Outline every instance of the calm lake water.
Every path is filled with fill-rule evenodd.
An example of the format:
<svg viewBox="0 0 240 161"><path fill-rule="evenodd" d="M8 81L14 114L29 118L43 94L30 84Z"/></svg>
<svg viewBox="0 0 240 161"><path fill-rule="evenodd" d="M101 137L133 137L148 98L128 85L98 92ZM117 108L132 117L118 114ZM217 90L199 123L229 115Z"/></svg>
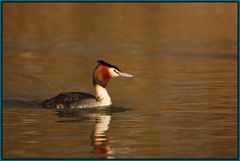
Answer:
<svg viewBox="0 0 240 161"><path fill-rule="evenodd" d="M3 10L3 135L3 158L9 158L237 158L237 27L237 3L3 3ZM62 92L82 91L94 94L91 77L94 68L98 59L102 59L117 66L123 71L134 75L134 78L115 78L111 80L107 87L113 102L113 106L106 109L63 110L45 109L39 106L39 102Z"/></svg>

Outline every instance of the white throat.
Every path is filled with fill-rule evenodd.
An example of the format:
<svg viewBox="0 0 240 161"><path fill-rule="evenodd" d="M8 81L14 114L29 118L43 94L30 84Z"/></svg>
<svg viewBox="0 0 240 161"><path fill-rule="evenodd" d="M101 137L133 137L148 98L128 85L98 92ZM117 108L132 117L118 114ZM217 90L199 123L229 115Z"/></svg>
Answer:
<svg viewBox="0 0 240 161"><path fill-rule="evenodd" d="M99 106L108 106L112 104L110 96L108 94L107 90L103 87L97 84L95 85L96 95L97 101L99 102Z"/></svg>

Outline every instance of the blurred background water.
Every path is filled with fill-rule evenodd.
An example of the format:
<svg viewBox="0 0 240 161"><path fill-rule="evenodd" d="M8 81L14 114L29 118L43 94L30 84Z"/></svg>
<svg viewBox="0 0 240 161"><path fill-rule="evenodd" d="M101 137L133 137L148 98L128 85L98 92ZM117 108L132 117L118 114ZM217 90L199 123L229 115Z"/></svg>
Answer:
<svg viewBox="0 0 240 161"><path fill-rule="evenodd" d="M237 3L7 3L3 2L3 145L3 158L9 158L237 158ZM102 59L135 76L133 79L116 78L111 80L107 87L113 102L113 107L106 109L102 109L62 111L45 109L38 106L38 102L62 92L80 91L94 93L91 79L92 71L98 59Z"/></svg>

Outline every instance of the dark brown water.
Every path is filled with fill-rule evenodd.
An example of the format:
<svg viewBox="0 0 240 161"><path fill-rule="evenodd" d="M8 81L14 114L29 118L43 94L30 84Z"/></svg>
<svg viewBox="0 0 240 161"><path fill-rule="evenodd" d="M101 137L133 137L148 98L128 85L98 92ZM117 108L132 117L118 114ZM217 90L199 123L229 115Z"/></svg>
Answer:
<svg viewBox="0 0 240 161"><path fill-rule="evenodd" d="M3 158L10 158L237 158L237 3L68 3L3 3L3 10ZM62 92L79 91L94 93L91 82L91 74L97 59L102 59L117 66L122 70L134 75L133 79L119 78L111 80L107 87L113 102L113 107L107 109L67 111L59 111L41 108L35 103Z"/></svg>

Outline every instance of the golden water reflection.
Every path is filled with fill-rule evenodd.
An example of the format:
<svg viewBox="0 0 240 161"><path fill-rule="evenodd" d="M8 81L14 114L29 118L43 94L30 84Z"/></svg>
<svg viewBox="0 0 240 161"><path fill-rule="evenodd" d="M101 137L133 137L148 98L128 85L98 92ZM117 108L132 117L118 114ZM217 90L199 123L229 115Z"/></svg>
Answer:
<svg viewBox="0 0 240 161"><path fill-rule="evenodd" d="M110 124L111 120L111 115L96 114L96 122L95 129L91 138L92 140L92 144L94 148L93 151L94 157L99 159L102 158L114 158L113 155L114 154L112 148L109 144L109 139L106 134L109 129Z"/></svg>

